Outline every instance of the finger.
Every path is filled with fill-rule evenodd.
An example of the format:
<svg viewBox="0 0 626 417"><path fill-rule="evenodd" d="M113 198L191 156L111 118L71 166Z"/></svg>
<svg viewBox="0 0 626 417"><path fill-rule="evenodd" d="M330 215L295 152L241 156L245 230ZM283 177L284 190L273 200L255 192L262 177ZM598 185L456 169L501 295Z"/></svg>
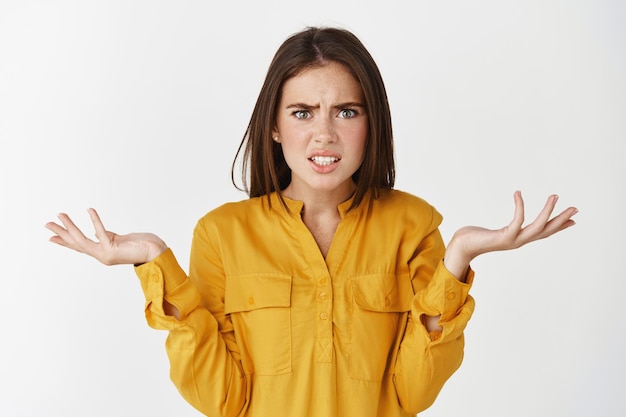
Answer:
<svg viewBox="0 0 626 417"><path fill-rule="evenodd" d="M44 226L49 230L56 234L59 238L66 242L69 245L74 245L76 241L75 237L64 227L54 222L49 222Z"/></svg>
<svg viewBox="0 0 626 417"><path fill-rule="evenodd" d="M58 245L71 249L76 250L76 248L72 245L68 244L63 238L57 235L49 238L49 241Z"/></svg>
<svg viewBox="0 0 626 417"><path fill-rule="evenodd" d="M91 207L88 211L91 220L94 226L96 236L100 242L104 242L109 243L110 241L110 236L107 232L96 210Z"/></svg>
<svg viewBox="0 0 626 417"><path fill-rule="evenodd" d="M76 251L81 252L81 251L69 233L61 226L53 222L49 222L44 226L49 230L56 234L48 239L49 241L58 245L69 248Z"/></svg>
<svg viewBox="0 0 626 417"><path fill-rule="evenodd" d="M77 227L68 215L64 213L61 213L57 215L59 219L69 234L74 238L87 239L80 229Z"/></svg>
<svg viewBox="0 0 626 417"><path fill-rule="evenodd" d="M579 211L574 207L570 207L565 210L555 217L548 222L545 227L544 230L539 238L544 238L570 227L576 224L576 222L570 218L575 215Z"/></svg>
<svg viewBox="0 0 626 417"><path fill-rule="evenodd" d="M53 222L46 223L45 227L56 235L52 237L51 236L50 240L58 244L62 244L58 240L65 242L71 238L66 230L61 226Z"/></svg>
<svg viewBox="0 0 626 417"><path fill-rule="evenodd" d="M45 224L44 227L51 231L57 235L58 235L61 233L66 232L64 228L56 223L52 222L49 222Z"/></svg>
<svg viewBox="0 0 626 417"><path fill-rule="evenodd" d="M509 225L508 228L516 233L520 230L524 221L525 212L524 209L524 202L520 191L519 190L514 193L515 210L513 219Z"/></svg>
<svg viewBox="0 0 626 417"><path fill-rule="evenodd" d="M520 234L520 238L525 241L535 240L541 235L546 227L552 213L555 207L558 200L558 195L552 195L548 197L548 198L543 208L532 223L525 227Z"/></svg>
<svg viewBox="0 0 626 417"><path fill-rule="evenodd" d="M548 197L548 198L544 207L538 215L535 221L541 224L546 224L549 220L552 213L558 201L558 195L552 195Z"/></svg>
<svg viewBox="0 0 626 417"><path fill-rule="evenodd" d="M98 245L96 242L86 237L78 227L74 223L68 215L64 213L60 213L58 216L60 220L67 230L64 234L59 234L68 245L74 250L94 256L95 251Z"/></svg>

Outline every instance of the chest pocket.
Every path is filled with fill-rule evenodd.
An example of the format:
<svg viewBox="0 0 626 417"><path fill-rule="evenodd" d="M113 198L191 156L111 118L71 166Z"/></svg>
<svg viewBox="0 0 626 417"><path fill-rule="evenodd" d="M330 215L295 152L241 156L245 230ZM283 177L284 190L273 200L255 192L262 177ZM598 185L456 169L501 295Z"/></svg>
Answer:
<svg viewBox="0 0 626 417"><path fill-rule="evenodd" d="M292 280L291 276L283 274L266 273L262 274L250 274L230 276L226 278L225 291L225 313L230 314L234 329L236 340L241 352L242 364L245 372L249 374L266 375L277 375L291 372L292 351L291 346L291 288Z"/></svg>
<svg viewBox="0 0 626 417"><path fill-rule="evenodd" d="M410 279L408 275L384 274L373 274L353 277L351 283L353 299L351 330L350 374L352 378L371 381L380 381L385 373L392 372L398 349L405 329L413 295Z"/></svg>

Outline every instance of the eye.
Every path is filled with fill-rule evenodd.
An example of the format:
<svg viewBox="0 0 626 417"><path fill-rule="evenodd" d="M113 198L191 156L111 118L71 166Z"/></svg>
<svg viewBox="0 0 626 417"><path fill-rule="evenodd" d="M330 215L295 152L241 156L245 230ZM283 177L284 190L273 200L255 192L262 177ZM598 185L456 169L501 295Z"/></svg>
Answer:
<svg viewBox="0 0 626 417"><path fill-rule="evenodd" d="M298 119L306 119L310 117L312 117L311 116L308 110L297 110L292 113L294 117L295 117Z"/></svg>
<svg viewBox="0 0 626 417"><path fill-rule="evenodd" d="M359 113L355 110L353 109L342 109L341 111L340 109L339 116L341 118L352 118L357 116L358 114Z"/></svg>

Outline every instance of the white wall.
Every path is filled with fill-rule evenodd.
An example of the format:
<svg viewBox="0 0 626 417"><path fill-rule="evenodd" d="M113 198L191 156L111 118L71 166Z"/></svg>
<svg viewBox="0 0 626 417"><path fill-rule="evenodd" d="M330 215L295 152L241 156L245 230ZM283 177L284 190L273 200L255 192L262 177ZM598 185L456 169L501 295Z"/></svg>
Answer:
<svg viewBox="0 0 626 417"><path fill-rule="evenodd" d="M466 360L425 416L624 416L626 399L622 392L626 348L623 301L626 287L623 265L626 110L626 6L620 1L456 1L270 2L68 1L1 1L0 5L0 229L2 328L0 339L0 416L197 415L169 383L163 333L148 329L143 316L143 297L131 267L105 267L91 259L48 243L44 224L64 210L91 231L85 209L96 206L108 227L118 232L153 231L170 243L186 269L192 228L199 217L222 202L246 198L229 184L230 164L249 117L272 54L285 37L307 25L332 24L353 30L373 53L386 81L394 116L399 188L427 198L446 216L442 230L446 239L464 223L499 228L513 215L512 192L523 190L530 215L537 213L549 193L561 195L559 207L578 206L577 227L512 253L489 254L473 263L478 276L472 292L479 304L466 334Z"/></svg>

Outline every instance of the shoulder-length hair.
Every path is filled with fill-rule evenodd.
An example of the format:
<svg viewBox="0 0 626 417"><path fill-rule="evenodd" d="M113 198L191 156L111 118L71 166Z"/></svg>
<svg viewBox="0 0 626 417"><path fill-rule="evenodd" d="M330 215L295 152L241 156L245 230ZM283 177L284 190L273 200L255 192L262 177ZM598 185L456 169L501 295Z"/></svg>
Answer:
<svg viewBox="0 0 626 417"><path fill-rule="evenodd" d="M363 161L359 169L352 176L357 188L350 209L357 207L362 201L367 192L371 189L376 199L380 189L393 189L395 178L391 116L386 91L378 67L368 51L357 37L347 30L336 28L320 28L310 27L289 37L278 49L270 65L246 131L238 149L231 170L231 178L234 185L252 197L264 196L287 187L291 180L291 171L285 161L280 144L272 140L272 131L276 125L276 117L284 83L304 70L326 65L330 62L336 62L344 66L360 84L364 95L368 124L368 132ZM235 168L243 149L243 158L241 170L243 189L235 182ZM285 202L279 192L280 202L286 207Z"/></svg>

